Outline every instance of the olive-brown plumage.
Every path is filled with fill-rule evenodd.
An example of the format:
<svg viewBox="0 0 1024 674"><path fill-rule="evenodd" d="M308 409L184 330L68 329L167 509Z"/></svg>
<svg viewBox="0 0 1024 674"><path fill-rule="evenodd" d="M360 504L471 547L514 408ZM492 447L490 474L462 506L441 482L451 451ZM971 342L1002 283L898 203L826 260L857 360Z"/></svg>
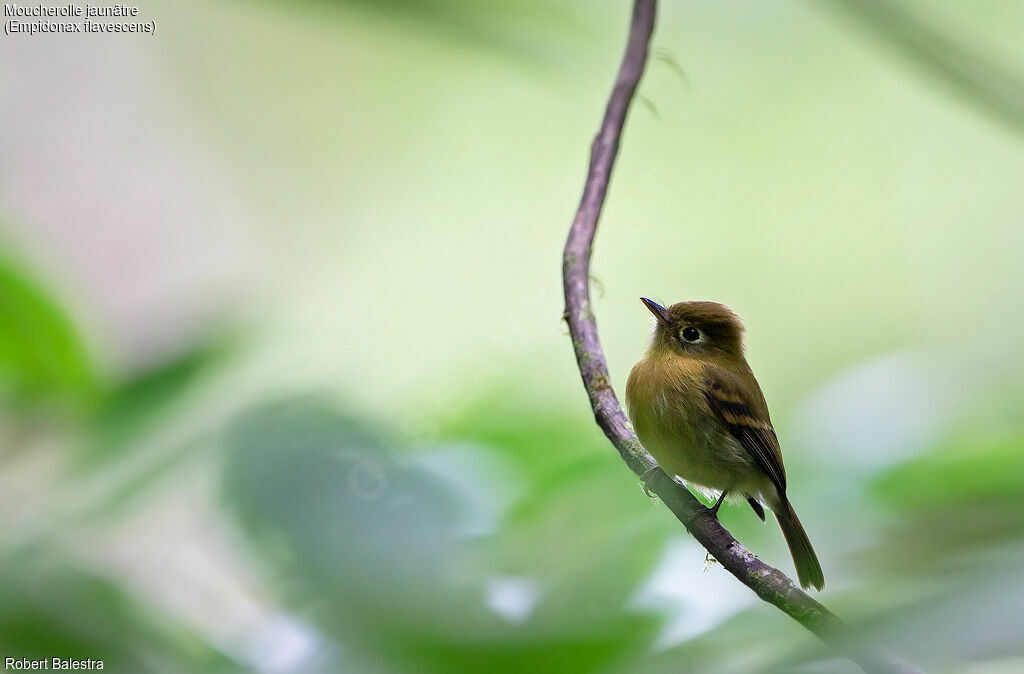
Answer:
<svg viewBox="0 0 1024 674"><path fill-rule="evenodd" d="M627 410L639 439L665 472L693 485L722 493L715 511L727 494L745 498L763 521L762 502L773 511L790 549L801 586L823 588L823 576L817 557L786 495L786 477L779 444L771 422L766 401L743 353L743 325L729 307L713 302L682 302L666 308L648 299L642 300L656 318L655 332L646 355L632 369L626 387Z"/></svg>

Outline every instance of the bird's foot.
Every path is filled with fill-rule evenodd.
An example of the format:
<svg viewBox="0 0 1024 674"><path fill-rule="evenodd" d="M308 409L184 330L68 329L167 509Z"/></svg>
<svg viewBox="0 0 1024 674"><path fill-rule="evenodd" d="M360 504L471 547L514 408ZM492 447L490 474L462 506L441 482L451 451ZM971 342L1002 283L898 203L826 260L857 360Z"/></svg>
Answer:
<svg viewBox="0 0 1024 674"><path fill-rule="evenodd" d="M717 519L717 515L720 508L726 497L728 490L724 490L719 497L715 503L712 507L708 508L709 514L713 517Z"/></svg>
<svg viewBox="0 0 1024 674"><path fill-rule="evenodd" d="M643 473L640 477L645 494L651 499L657 498L656 494L652 493L649 488L647 482L660 468L660 467L656 465Z"/></svg>

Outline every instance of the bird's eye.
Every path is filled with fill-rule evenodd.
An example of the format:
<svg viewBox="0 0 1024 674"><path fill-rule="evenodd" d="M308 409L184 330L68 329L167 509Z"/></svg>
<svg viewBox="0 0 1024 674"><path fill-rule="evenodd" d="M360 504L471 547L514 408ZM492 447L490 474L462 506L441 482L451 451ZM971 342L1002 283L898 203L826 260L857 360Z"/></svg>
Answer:
<svg viewBox="0 0 1024 674"><path fill-rule="evenodd" d="M695 342L699 340L701 336L699 330L691 326L688 326L681 331L681 336L684 341L691 342Z"/></svg>

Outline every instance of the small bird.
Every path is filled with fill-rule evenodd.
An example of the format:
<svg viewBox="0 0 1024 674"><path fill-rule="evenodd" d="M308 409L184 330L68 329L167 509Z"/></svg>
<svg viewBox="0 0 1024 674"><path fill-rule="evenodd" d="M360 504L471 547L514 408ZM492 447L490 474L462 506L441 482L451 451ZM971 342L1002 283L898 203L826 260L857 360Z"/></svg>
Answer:
<svg viewBox="0 0 1024 674"><path fill-rule="evenodd" d="M704 301L682 302L666 308L649 299L640 298L657 319L652 341L644 357L632 368L627 382L626 397L628 414L639 439L668 475L721 494L711 510L715 515L727 495L743 496L763 522L765 518L762 502L773 511L789 547L801 586L822 589L824 582L821 566L804 530L786 494L786 477L779 445L760 386L744 356L742 323L736 314L723 304Z"/></svg>

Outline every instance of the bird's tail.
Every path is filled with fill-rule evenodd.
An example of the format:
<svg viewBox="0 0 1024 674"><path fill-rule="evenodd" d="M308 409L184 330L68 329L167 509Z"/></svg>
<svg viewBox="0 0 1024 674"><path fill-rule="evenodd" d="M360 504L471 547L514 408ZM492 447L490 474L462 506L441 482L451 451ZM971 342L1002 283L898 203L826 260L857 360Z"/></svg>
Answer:
<svg viewBox="0 0 1024 674"><path fill-rule="evenodd" d="M783 496L783 504L775 514L792 556L796 568L799 581L803 589L813 585L817 590L822 590L824 582L822 569L808 537L788 499Z"/></svg>

